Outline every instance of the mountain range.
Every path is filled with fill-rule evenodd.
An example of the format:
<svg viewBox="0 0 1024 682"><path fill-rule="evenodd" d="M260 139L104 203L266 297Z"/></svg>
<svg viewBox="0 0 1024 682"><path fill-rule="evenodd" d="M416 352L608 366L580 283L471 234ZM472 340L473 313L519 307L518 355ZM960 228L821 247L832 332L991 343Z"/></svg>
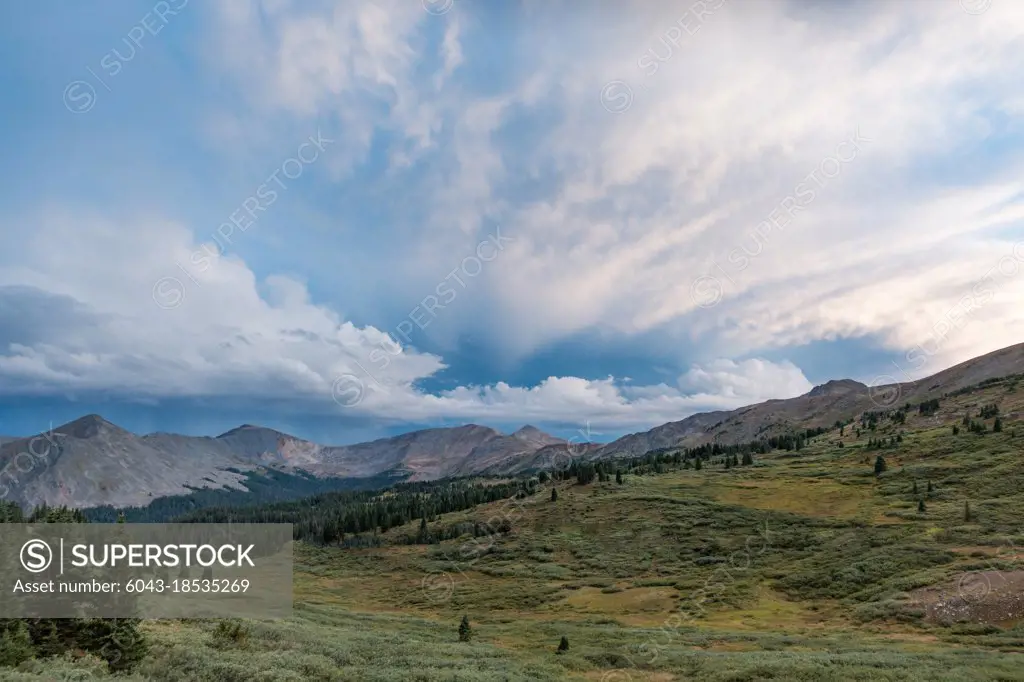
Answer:
<svg viewBox="0 0 1024 682"><path fill-rule="evenodd" d="M650 450L697 445L709 442L740 443L806 428L825 427L868 411L915 403L995 378L1024 373L1024 344L1018 344L968 361L917 381L873 387L849 379L829 381L798 397L768 401L728 411L700 413L641 432L627 435L607 444L568 442L528 425L509 435L481 425L426 429L355 445L337 446L322 445L267 428L246 424L213 438L165 433L138 436L94 414L29 438L0 437L0 495L27 507L41 504L79 506L144 506L157 497L188 494L194 488L232 488L244 491L248 473L272 470L336 478L367 478L386 473L405 480L416 481L482 474L513 474L567 465L570 456L592 460L642 455Z"/></svg>

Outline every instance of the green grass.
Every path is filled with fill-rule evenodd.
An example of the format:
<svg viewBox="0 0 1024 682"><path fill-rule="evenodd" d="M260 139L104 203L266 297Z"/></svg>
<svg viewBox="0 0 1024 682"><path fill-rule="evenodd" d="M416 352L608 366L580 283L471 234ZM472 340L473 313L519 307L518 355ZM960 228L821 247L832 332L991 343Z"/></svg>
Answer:
<svg viewBox="0 0 1024 682"><path fill-rule="evenodd" d="M300 545L296 552L295 615L287 621L244 624L244 635L226 635L212 622L151 622L143 625L153 649L133 679L146 680L606 680L1024 680L1018 657L1024 650L1024 625L961 623L945 626L927 621L912 594L923 586L954 585L964 570L1024 570L1012 547L1024 547L1024 423L1005 414L1024 409L1024 394L997 385L942 401L938 415L926 418L911 412L904 426L885 423L857 439L848 425L841 449L832 431L799 452L758 456L755 466L676 471L587 486L559 484L559 501L551 503L549 485L517 505L502 502L447 515L430 526L509 518L513 531L497 537L351 550ZM1004 432L951 435L951 424L989 402L1001 403ZM21 672L0 672L0 679L69 679L95 662L62 660L26 664ZM867 439L903 432L904 442L895 450L866 450ZM456 630L463 614L472 621L473 642L460 644ZM386 533L385 540L417 533L418 522ZM877 478L871 468L880 451L890 468ZM554 653L562 635L571 643L567 654ZM974 519L963 520L964 500L969 500ZM917 499L925 499L927 512L917 512Z"/></svg>

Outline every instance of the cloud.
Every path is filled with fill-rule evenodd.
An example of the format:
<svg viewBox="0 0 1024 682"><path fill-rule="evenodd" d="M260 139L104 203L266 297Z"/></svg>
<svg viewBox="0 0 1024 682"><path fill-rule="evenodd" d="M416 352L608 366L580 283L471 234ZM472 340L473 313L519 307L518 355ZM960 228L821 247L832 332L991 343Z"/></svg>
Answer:
<svg viewBox="0 0 1024 682"><path fill-rule="evenodd" d="M685 388L689 387L705 394L719 396L723 399L740 401L740 404L751 404L774 398L790 398L805 394L813 388L800 369L790 362L774 363L759 359L749 359L738 363L727 359L720 359L705 367L694 367L682 377L680 383Z"/></svg>
<svg viewBox="0 0 1024 682"><path fill-rule="evenodd" d="M738 406L766 396L785 397L808 384L798 369L789 363L719 361L707 368L693 367L686 376L690 394L666 385L638 386L614 379L591 380L575 377L550 377L533 387L515 387L502 382L486 386L465 386L430 395L415 386L444 368L442 358L397 344L396 339L373 327L357 327L328 308L312 302L305 284L284 276L272 276L261 282L237 257L217 257L215 266L190 278L180 271L174 306L168 306L153 284L153 273L170 270L200 248L182 226L140 220L117 226L80 214L73 217L57 213L38 221L35 237L22 252L19 268L0 267L0 328L8 330L0 357L0 392L9 395L115 395L128 400L187 398L261 399L292 404L291 409L399 421L446 419L578 423L587 418L612 428L649 426L686 416L696 410ZM47 247L58 242L68 254L90 250L112 257L102 263L65 258ZM95 276L100 268L117 268L118 278ZM354 385L359 396L341 400ZM338 377L350 378L339 389Z"/></svg>
<svg viewBox="0 0 1024 682"><path fill-rule="evenodd" d="M796 364L753 359L822 340L858 337L926 361L905 364L917 377L1023 338L1024 202L1021 102L1016 74L1024 71L1024 8L1000 2L981 15L966 14L957 4L713 2L670 9L658 3L594 4L583 15L570 3L527 3L515 11L464 2L439 15L414 2L354 3L279 0L240 4L228 0L200 9L207 36L203 75L221 96L197 104L198 130L217 143L215 159L166 157L186 171L209 161L212 176L242 168L275 168L282 149L318 130L337 143L274 210L274 217L227 255L212 245L214 268L179 271L213 234L181 210L122 215L97 199L37 197L34 209L5 219L0 239L0 314L7 330L0 346L0 392L114 391L138 398L265 395L325 414L359 394L347 413L399 420L434 418L560 420L602 419L626 427L680 418L693 411L797 395L811 388ZM526 387L479 381L429 395L421 388L454 362L465 337L478 339L491 365L510 366L570 339L583 356L598 338L634 339L637 357L652 349L684 348L670 372L680 383L638 386L596 370L586 377L539 376ZM428 326L416 327L399 352L383 331L391 313L421 309L497 228L511 240ZM23 223L34 227L27 237L13 238ZM215 182L201 202L215 204ZM89 172L110 170L97 158Z"/></svg>

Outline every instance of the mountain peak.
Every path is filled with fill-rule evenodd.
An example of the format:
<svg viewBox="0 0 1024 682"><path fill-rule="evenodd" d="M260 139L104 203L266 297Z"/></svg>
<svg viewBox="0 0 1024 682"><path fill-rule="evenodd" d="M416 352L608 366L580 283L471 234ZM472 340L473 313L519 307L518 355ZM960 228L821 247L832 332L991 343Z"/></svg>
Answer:
<svg viewBox="0 0 1024 682"><path fill-rule="evenodd" d="M844 379L840 380L831 380L823 384L816 386L809 392L805 395L812 397L831 395L839 395L853 392L858 393L862 393L866 392L868 388L865 384L849 379Z"/></svg>
<svg viewBox="0 0 1024 682"><path fill-rule="evenodd" d="M231 429L217 436L218 439L227 437L244 432L254 432L281 433L272 429L247 423Z"/></svg>
<svg viewBox="0 0 1024 682"><path fill-rule="evenodd" d="M550 445L564 443L565 441L550 435L536 427L532 425L525 425L510 435L514 438L528 443L542 445Z"/></svg>
<svg viewBox="0 0 1024 682"><path fill-rule="evenodd" d="M98 414L89 414L55 429L57 432L77 438L84 439L93 437L103 431L112 430L110 429L121 431L121 429Z"/></svg>

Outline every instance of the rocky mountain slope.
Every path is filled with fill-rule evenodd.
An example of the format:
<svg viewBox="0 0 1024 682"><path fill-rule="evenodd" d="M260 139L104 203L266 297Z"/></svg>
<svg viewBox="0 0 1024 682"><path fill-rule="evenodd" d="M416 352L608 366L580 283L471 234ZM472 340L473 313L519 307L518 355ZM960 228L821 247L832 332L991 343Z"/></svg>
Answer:
<svg viewBox="0 0 1024 682"><path fill-rule="evenodd" d="M1024 372L1024 344L1018 344L967 361L920 380L901 383L886 381L896 377L883 377L879 384L871 387L853 380L834 380L815 387L805 395L790 399L768 401L734 410L695 414L679 421L667 423L645 432L627 435L594 451L590 456L594 459L621 456L636 456L652 449L680 446L694 446L709 442L727 444L744 443L758 438L787 433L798 428L830 427L838 420L850 419L866 411L883 410L940 396L986 380ZM894 366L894 374L901 374Z"/></svg>
<svg viewBox="0 0 1024 682"><path fill-rule="evenodd" d="M479 473L493 467L522 470L524 461L543 448L565 442L527 426L510 436L487 427L472 425L424 430L349 446L325 446L266 428L246 424L216 437L196 437L165 433L137 436L94 414L53 429L50 433L0 444L0 496L28 507L42 503L83 507L106 505L119 506L143 506L158 497L185 494L198 487L232 487L244 490L245 472L266 469L307 472L322 477L365 478L391 471L401 472L408 480L426 480Z"/></svg>

